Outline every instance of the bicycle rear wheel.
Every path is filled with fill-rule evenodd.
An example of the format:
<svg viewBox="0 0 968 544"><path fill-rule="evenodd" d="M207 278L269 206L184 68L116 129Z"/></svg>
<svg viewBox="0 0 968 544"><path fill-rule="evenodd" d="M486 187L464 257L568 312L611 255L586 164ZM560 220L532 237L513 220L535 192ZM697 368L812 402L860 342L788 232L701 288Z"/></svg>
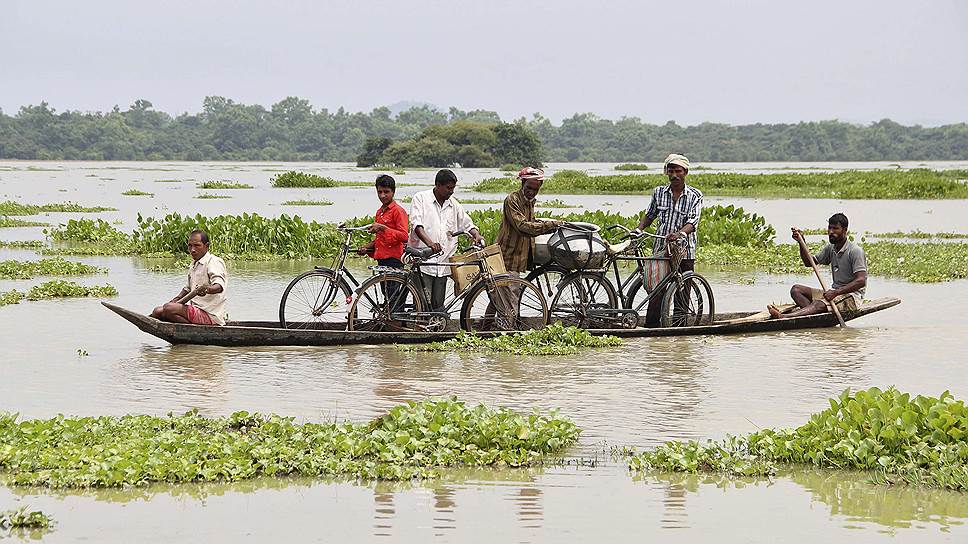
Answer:
<svg viewBox="0 0 968 544"><path fill-rule="evenodd" d="M675 327L708 325L712 323L715 317L715 304L711 286L705 278L698 274L690 274L680 282L672 282L666 290L663 300L661 310L660 322L663 327Z"/></svg>
<svg viewBox="0 0 968 544"><path fill-rule="evenodd" d="M489 289L486 282L480 282L468 296L461 310L461 327L468 332L497 330L502 331L529 330L542 328L548 324L549 314L547 302L540 290L528 281L515 277L494 277L493 286Z"/></svg>
<svg viewBox="0 0 968 544"><path fill-rule="evenodd" d="M329 328L346 323L353 292L342 278L338 279L334 271L326 268L320 268L302 273L291 281L284 292L279 307L280 327L296 329Z"/></svg>
<svg viewBox="0 0 968 544"><path fill-rule="evenodd" d="M535 285L547 300L551 300L556 293L559 285L564 278L569 274L568 270L553 264L549 264L535 269L530 272L525 279Z"/></svg>
<svg viewBox="0 0 968 544"><path fill-rule="evenodd" d="M551 319L559 321L564 325L585 328L591 327L596 323L595 310L606 310L620 307L617 293L611 283L599 273L583 272L576 272L563 279L550 305Z"/></svg>
<svg viewBox="0 0 968 544"><path fill-rule="evenodd" d="M367 331L401 331L424 330L413 318L413 313L424 311L423 299L415 286L403 274L380 274L369 279L361 285L350 307L346 330Z"/></svg>

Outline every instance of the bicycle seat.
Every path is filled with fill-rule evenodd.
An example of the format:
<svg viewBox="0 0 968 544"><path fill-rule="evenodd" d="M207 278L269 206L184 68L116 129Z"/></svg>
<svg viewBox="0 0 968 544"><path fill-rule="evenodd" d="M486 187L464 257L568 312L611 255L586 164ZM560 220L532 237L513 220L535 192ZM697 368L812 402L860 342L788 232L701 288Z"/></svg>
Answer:
<svg viewBox="0 0 968 544"><path fill-rule="evenodd" d="M620 254L627 250L631 243L631 240L627 240L617 244L607 244L606 250L608 254L612 256Z"/></svg>
<svg viewBox="0 0 968 544"><path fill-rule="evenodd" d="M433 248L415 248L408 246L404 249L404 254L407 256L413 257L421 259L425 259L429 257L434 254Z"/></svg>

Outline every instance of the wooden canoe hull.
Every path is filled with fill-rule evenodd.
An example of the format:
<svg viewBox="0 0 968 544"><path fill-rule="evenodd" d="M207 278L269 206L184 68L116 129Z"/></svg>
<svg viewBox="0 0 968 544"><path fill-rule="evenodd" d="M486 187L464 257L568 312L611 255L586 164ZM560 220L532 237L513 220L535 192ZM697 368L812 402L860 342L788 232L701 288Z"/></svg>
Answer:
<svg viewBox="0 0 968 544"><path fill-rule="evenodd" d="M378 332L329 329L282 329L278 322L258 321L230 321L224 326L210 326L164 322L103 301L102 304L136 326L142 331L173 344L193 344L227 346L329 346L379 344L420 343L447 340L455 336L457 332ZM597 335L612 335L625 338L664 336L713 335L767 332L830 327L838 325L834 314L826 313L810 316L780 320L774 319L750 322L724 323L692 327L615 329L590 329L591 333ZM843 317L847 321L898 305L901 299L890 297L867 302L854 311L844 312ZM731 320L748 316L755 312L717 314L717 321ZM482 337L503 334L498 332L481 332Z"/></svg>

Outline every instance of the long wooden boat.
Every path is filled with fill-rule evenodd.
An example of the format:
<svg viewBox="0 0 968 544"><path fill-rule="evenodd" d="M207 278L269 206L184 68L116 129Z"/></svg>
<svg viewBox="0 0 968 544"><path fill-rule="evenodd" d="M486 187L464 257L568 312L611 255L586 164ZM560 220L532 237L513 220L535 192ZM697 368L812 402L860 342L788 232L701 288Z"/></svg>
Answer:
<svg viewBox="0 0 968 544"><path fill-rule="evenodd" d="M363 344L422 343L451 339L456 335L456 331L438 332L384 332L350 331L334 328L297 329L282 329L277 321L230 321L224 326L208 326L164 322L106 302L101 303L146 333L174 344L194 344L228 346L329 346ZM781 331L830 327L837 326L836 316L829 313L786 319L755 319L760 312L718 313L715 324L690 327L615 329L590 329L591 334L610 335L627 338L660 336L715 335ZM843 313L843 318L848 321L895 306L900 303L900 298L880 298L863 304L857 310ZM496 332L481 332L485 336L500 334Z"/></svg>

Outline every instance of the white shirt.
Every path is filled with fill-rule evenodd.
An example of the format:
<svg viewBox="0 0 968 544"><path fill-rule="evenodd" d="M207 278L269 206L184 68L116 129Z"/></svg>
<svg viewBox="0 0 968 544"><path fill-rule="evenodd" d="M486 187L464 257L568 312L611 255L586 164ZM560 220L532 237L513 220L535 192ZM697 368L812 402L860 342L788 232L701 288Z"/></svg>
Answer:
<svg viewBox="0 0 968 544"><path fill-rule="evenodd" d="M432 189L413 194L409 217L410 221L410 231L408 246L416 248L423 248L427 247L415 234L416 226L422 226L429 239L440 244L443 251L440 256L426 260L425 262L445 262L457 252L458 238L450 236L449 232L469 231L476 228L471 219L460 203L452 196L441 205L437 200ZM421 268L421 272L438 277L451 275L451 268L444 266L427 266Z"/></svg>
<svg viewBox="0 0 968 544"><path fill-rule="evenodd" d="M190 292L202 285L221 285L223 290L219 293L195 297L188 303L210 314L214 323L221 325L225 325L226 287L226 267L224 261L208 251L204 256L190 264L188 270L188 284L186 288Z"/></svg>

